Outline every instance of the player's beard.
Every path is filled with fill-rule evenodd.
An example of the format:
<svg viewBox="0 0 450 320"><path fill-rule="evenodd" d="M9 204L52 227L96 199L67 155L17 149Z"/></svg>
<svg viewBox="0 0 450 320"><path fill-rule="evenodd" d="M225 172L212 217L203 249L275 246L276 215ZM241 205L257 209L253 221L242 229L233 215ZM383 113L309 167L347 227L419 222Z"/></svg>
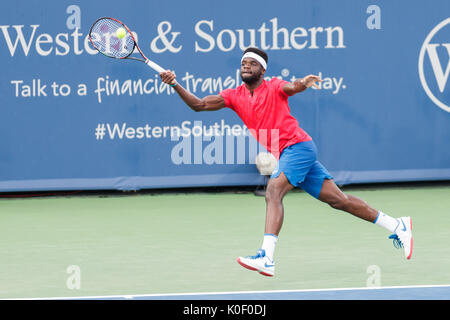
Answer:
<svg viewBox="0 0 450 320"><path fill-rule="evenodd" d="M250 85L255 83L259 81L261 77L262 73L263 72L256 73L258 74L252 73L251 75L247 74L242 74L241 72L241 80L245 83Z"/></svg>

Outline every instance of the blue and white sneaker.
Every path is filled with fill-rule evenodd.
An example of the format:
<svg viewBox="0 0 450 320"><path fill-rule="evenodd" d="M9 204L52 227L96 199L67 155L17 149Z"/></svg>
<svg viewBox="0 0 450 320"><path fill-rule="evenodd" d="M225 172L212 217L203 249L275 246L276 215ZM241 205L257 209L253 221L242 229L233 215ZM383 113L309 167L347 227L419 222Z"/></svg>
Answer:
<svg viewBox="0 0 450 320"><path fill-rule="evenodd" d="M265 255L265 250L259 249L255 256L239 257L236 261L242 266L250 270L257 271L261 274L265 276L274 276L275 266L274 261L270 260L270 258Z"/></svg>
<svg viewBox="0 0 450 320"><path fill-rule="evenodd" d="M412 226L412 222L411 217L402 217L397 219L398 221L398 225L394 231L394 233L388 237L393 240L394 247L399 248L403 248L406 259L410 259L412 255L413 247Z"/></svg>

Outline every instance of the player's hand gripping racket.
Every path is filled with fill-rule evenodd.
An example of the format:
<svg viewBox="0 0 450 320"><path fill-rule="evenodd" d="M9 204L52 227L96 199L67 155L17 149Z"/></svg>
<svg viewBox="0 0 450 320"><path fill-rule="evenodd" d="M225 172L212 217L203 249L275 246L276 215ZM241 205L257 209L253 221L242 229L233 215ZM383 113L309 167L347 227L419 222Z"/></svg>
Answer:
<svg viewBox="0 0 450 320"><path fill-rule="evenodd" d="M140 61L145 63L150 67L159 73L167 71L166 70L154 62L150 60L143 54L136 41L134 36L128 27L120 21L116 19L107 17L103 17L95 21L90 30L89 34L89 38L93 46L101 53L107 57L121 59L130 59ZM135 50L136 47L142 58L132 57L131 55Z"/></svg>

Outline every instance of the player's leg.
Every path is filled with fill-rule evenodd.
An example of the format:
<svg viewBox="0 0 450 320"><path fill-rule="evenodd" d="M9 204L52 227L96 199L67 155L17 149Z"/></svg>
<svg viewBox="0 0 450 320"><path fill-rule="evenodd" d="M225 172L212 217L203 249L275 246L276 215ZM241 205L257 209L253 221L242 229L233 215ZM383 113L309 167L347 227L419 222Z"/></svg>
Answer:
<svg viewBox="0 0 450 320"><path fill-rule="evenodd" d="M278 239L278 235L281 229L283 223L284 215L283 199L287 192L293 188L282 171L277 177L269 179L266 190L266 214L265 231L262 245L255 256L240 257L236 260L239 264L248 269L256 271L266 276L273 276L275 266L273 258L276 244Z"/></svg>
<svg viewBox="0 0 450 320"><path fill-rule="evenodd" d="M341 191L332 179L324 179L318 199L328 204L335 209L347 212L357 217L378 225L393 233L394 234L389 237L394 240L394 244L404 248L405 257L410 260L413 246L412 229L411 217L394 218L382 212L371 207L363 200L359 198Z"/></svg>
<svg viewBox="0 0 450 320"><path fill-rule="evenodd" d="M282 200L286 193L303 180L316 160L316 149L313 141L306 141L285 148L282 153L277 166L268 183L266 194L266 219L264 239L261 248L255 256L239 257L236 261L243 266L251 270L255 270L266 276L274 276L274 268L273 255L278 238L279 233L283 223L284 211Z"/></svg>
<svg viewBox="0 0 450 320"><path fill-rule="evenodd" d="M350 213L355 216L370 222L374 222L378 215L378 210L371 207L363 200L357 197L344 193L340 190L332 179L324 179L321 190L318 199L328 204L335 209L341 210ZM388 227L392 233L397 226L397 221L392 218L392 220L388 219L388 223L387 227Z"/></svg>
<svg viewBox="0 0 450 320"><path fill-rule="evenodd" d="M269 179L266 190L265 200L266 202L266 215L265 230L265 234L270 234L278 236L282 226L284 217L284 207L282 201L284 197L288 192L295 187L291 185L283 172L276 178Z"/></svg>

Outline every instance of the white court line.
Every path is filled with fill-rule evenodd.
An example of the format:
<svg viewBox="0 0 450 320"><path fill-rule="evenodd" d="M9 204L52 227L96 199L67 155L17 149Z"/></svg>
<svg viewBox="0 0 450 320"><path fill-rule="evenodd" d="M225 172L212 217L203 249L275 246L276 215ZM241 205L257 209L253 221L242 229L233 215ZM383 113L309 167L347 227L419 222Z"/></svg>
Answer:
<svg viewBox="0 0 450 320"><path fill-rule="evenodd" d="M257 294L286 293L316 292L342 291L361 290L375 290L398 289L430 288L450 287L450 285L415 285L411 286L398 286L376 287L364 287L342 288L311 289L287 290L278 290L256 291L239 291L217 292L205 292L183 293L171 293L149 294L118 295L100 296L85 296L63 297L54 297L32 298L25 298L1 299L2 300L62 300L85 299L107 299L120 298L131 299L141 297L163 297L186 296L209 295L226 295Z"/></svg>

